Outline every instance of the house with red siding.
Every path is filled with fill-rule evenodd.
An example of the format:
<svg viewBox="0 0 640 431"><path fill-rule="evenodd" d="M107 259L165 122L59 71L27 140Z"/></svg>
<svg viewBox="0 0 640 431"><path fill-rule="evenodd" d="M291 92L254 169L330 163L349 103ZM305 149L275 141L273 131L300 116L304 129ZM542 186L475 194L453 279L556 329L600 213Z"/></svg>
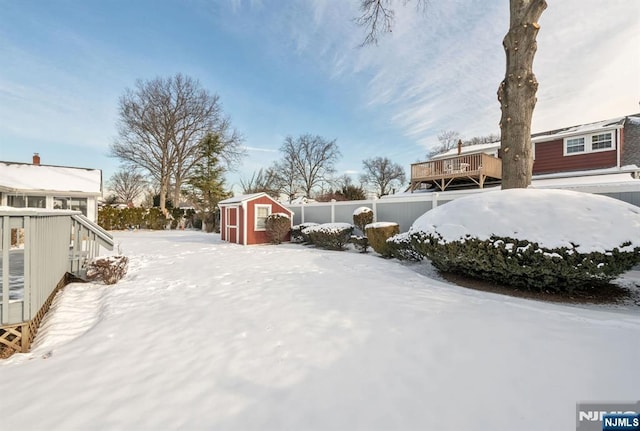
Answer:
<svg viewBox="0 0 640 431"><path fill-rule="evenodd" d="M616 170L640 172L640 113L622 117L534 134L531 136L534 156L533 175L540 175L592 171L605 170L609 173ZM483 153L495 157L499 157L500 142L486 144L463 146L435 156L430 160L445 160L459 156Z"/></svg>
<svg viewBox="0 0 640 431"><path fill-rule="evenodd" d="M221 239L233 243L247 245L270 243L266 232L265 223L266 219L270 214L281 213L286 214L293 224L293 212L265 193L257 193L237 196L220 201L218 205L220 209L221 217ZM285 238L286 242L290 238Z"/></svg>

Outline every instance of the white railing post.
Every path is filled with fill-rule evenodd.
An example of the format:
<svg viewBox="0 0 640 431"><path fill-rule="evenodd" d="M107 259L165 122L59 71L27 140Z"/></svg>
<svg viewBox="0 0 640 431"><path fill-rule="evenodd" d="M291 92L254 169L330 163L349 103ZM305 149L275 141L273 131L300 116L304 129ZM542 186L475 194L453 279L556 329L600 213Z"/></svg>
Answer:
<svg viewBox="0 0 640 431"><path fill-rule="evenodd" d="M2 219L2 298L2 324L9 323L9 294L10 290L9 281L9 252L11 244L11 236L10 217L6 214Z"/></svg>

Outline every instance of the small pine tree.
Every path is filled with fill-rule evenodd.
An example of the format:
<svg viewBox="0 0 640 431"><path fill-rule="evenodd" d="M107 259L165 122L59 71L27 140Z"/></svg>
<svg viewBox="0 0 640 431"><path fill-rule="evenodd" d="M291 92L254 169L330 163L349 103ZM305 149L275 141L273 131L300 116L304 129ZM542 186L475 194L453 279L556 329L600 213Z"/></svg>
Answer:
<svg viewBox="0 0 640 431"><path fill-rule="evenodd" d="M205 231L210 232L216 231L219 221L219 217L217 206L220 201L231 196L231 193L225 190L224 181L224 169L221 165L220 158L221 153L224 149L219 136L210 132L199 142L199 155L200 159L194 168L194 173L188 182L185 193L201 214L205 225Z"/></svg>

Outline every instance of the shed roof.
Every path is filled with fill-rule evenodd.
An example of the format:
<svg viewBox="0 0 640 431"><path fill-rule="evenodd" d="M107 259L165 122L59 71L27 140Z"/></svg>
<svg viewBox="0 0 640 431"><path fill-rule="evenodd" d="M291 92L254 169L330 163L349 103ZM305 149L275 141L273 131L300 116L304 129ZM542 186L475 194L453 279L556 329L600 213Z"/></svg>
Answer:
<svg viewBox="0 0 640 431"><path fill-rule="evenodd" d="M266 193L262 192L261 193L247 194L235 196L221 201L220 200L219 205L227 205L240 203L251 200L255 199L262 196L268 196Z"/></svg>
<svg viewBox="0 0 640 431"><path fill-rule="evenodd" d="M45 165L35 165L31 164L0 161L0 190L16 193L41 192L70 192L91 195L102 195L102 172L98 169L94 169Z"/></svg>

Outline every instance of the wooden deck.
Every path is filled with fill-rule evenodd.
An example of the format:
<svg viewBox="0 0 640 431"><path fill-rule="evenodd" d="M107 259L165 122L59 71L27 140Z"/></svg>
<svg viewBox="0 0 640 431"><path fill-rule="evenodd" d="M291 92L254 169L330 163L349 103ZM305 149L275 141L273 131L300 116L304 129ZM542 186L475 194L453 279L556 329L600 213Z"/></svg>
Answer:
<svg viewBox="0 0 640 431"><path fill-rule="evenodd" d="M500 180L502 171L502 163L501 159L482 153L480 154L462 155L445 159L425 162L415 163L411 165L411 177L410 188L411 192L417 190L421 184L427 184L434 186L443 192L448 186L465 184L467 185L474 184L482 189L487 180Z"/></svg>

